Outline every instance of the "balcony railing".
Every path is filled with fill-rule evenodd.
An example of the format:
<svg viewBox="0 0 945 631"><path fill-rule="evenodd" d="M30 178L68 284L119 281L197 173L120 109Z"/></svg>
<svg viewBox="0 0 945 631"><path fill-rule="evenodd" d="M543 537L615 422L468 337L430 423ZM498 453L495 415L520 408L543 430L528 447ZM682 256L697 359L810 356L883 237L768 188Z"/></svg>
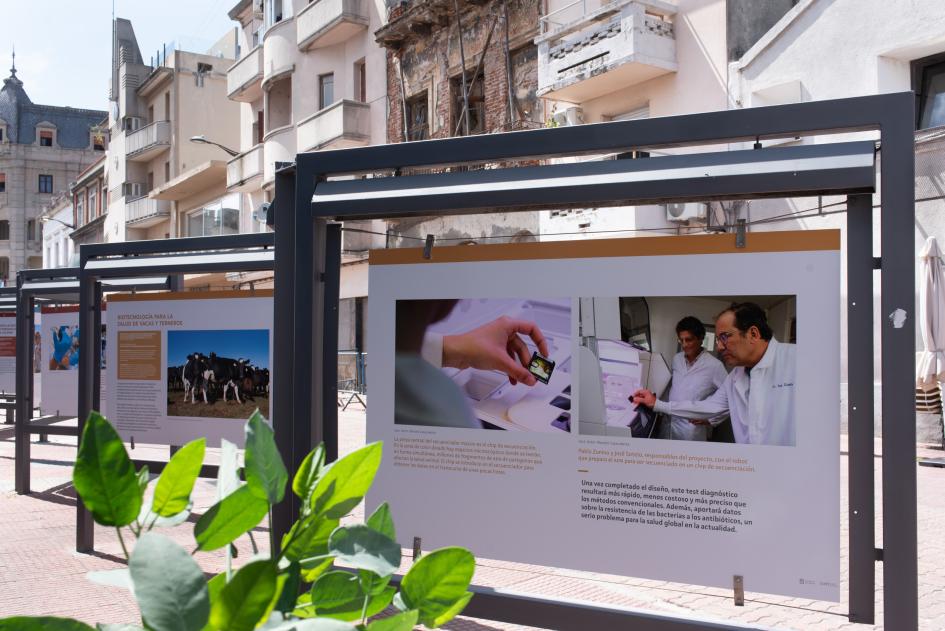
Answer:
<svg viewBox="0 0 945 631"><path fill-rule="evenodd" d="M125 216L126 224L133 227L138 228L148 227L164 221L170 214L170 202L166 200L159 200L146 197L141 197L126 202L125 209Z"/></svg>
<svg viewBox="0 0 945 631"><path fill-rule="evenodd" d="M227 89L229 99L242 102L252 102L262 97L261 83L263 76L263 50L261 46L256 46L227 70Z"/></svg>
<svg viewBox="0 0 945 631"><path fill-rule="evenodd" d="M128 160L146 161L168 148L171 142L171 130L169 121L156 121L137 130L129 133L126 137L126 156Z"/></svg>
<svg viewBox="0 0 945 631"><path fill-rule="evenodd" d="M366 9L367 0L315 0L297 14L296 19L298 48L302 50L330 46L344 41L367 28L370 23Z"/></svg>
<svg viewBox="0 0 945 631"><path fill-rule="evenodd" d="M263 174L263 157L264 153L262 144L258 144L247 151L231 159L227 164L227 185L228 189L245 193L244 189L250 181Z"/></svg>
<svg viewBox="0 0 945 631"><path fill-rule="evenodd" d="M340 148L367 145L370 139L370 108L369 104L348 100L340 100L298 123L298 151L308 151L326 148Z"/></svg>
<svg viewBox="0 0 945 631"><path fill-rule="evenodd" d="M541 35L535 40L538 44L538 93L545 97L580 103L626 87L634 85L677 70L674 24L671 19L675 14L675 5L655 0L617 0L603 3L593 0L578 0L541 18Z"/></svg>

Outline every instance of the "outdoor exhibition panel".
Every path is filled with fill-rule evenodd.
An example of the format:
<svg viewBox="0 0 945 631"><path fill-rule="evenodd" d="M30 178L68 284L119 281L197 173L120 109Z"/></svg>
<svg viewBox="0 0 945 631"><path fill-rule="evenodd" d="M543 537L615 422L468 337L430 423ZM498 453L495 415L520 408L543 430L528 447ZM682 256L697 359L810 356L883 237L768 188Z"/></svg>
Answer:
<svg viewBox="0 0 945 631"><path fill-rule="evenodd" d="M463 545L482 557L726 588L740 575L747 590L839 602L840 554L839 426L840 231L753 234L746 248L737 249L731 235L717 235L439 248L431 261L419 249L371 252L369 331L373 393L367 421L368 441L384 440L386 454L365 510L389 501L404 548L420 536L425 546ZM636 431L642 420L627 398L642 386L664 395L676 349L675 323L688 314L710 323L734 301L764 305L776 339L765 358L784 356L785 367L753 367L750 409L735 427L734 443L656 439ZM432 304L459 299L448 317L427 329L428 336L479 341L502 317L523 323L546 343L552 370L546 381L512 384L502 371L460 365L429 376L403 346L412 325L402 317L417 301ZM645 314L626 322L634 302L646 306ZM523 333L530 358L539 346ZM628 326L635 332L635 343L626 342ZM421 402L429 403L432 412L416 411Z"/></svg>
<svg viewBox="0 0 945 631"><path fill-rule="evenodd" d="M41 345L41 353L38 366L34 366L34 370L38 368L46 388L46 395L42 403L43 411L52 415L75 417L77 413L79 344L81 331L79 325L78 305L66 306L42 306L39 311L42 318ZM108 415L107 404L103 402L101 413ZM103 364L103 373L107 367ZM104 345L102 351L104 361Z"/></svg>
<svg viewBox="0 0 945 631"><path fill-rule="evenodd" d="M126 330L126 345L115 335L118 321L113 311L121 306L130 317L127 322L134 322L135 301L122 303L121 299L106 311L115 324L107 329L110 339L102 337L103 291L118 279L145 279L157 275L169 277L178 284L185 274L272 271L274 262L274 234L263 233L83 245L80 254L78 298L81 330L91 332L80 337L78 416L80 437L89 413L101 406L101 361L95 361L104 339L106 343L106 362L110 367L122 362L115 349L122 345L126 351L124 379L114 370L108 370L109 379L117 388L124 380L137 385L126 384L121 395L112 387L109 396L117 407L119 399L128 400L127 388L138 387L148 390L150 398L143 400L142 405L165 412L157 427L175 428L165 435L151 427L125 427L127 438L140 431L148 431L150 440L170 440L175 437L194 436L193 421L198 415L167 418L167 401L155 397L167 395L177 396L177 391L167 392L166 384L169 376L181 366L168 365L165 345L168 334L178 321L192 329L240 328L233 324L241 313L204 312L202 324L195 321L200 315L200 309L179 308L179 302L168 300L157 309L145 308L152 318L139 321L149 322L144 331ZM76 549L82 553L94 550L94 524L90 514L80 502L77 506ZM246 314L251 321L250 328L261 329L258 312ZM158 472L164 463L148 461L151 472ZM214 349L192 348L193 353L209 352ZM110 408L112 416L118 410ZM210 472L206 465L202 471Z"/></svg>
<svg viewBox="0 0 945 631"><path fill-rule="evenodd" d="M16 312L0 312L0 393L14 393L16 388L15 381L16 353Z"/></svg>
<svg viewBox="0 0 945 631"><path fill-rule="evenodd" d="M284 456L294 470L309 447L324 439L330 458L337 448L336 380L338 253L341 232L335 221L364 218L449 216L463 213L626 205L645 203L842 195L847 197L847 253L849 402L849 619L871 624L875 617L875 563L883 562L883 613L888 627L917 629L917 571L914 378L914 259L900 254L912 247L914 214L913 93L898 93L864 97L435 140L298 154L295 163L277 168L275 187L276 281L275 370L285 375L273 404L274 419L293 418L295 441L279 443ZM561 629L604 628L619 618L644 630L720 628L704 620L557 602L482 588L466 609L467 615L523 624L542 624ZM897 516L884 522L881 548L875 548L872 298L875 269L880 269L881 311L881 382L883 514ZM726 144L735 151L690 152L683 159L676 155L567 168L533 162L558 158ZM745 218L723 228L736 247L750 247L756 237ZM290 500L274 508L273 528L282 533L299 507ZM873 260L873 192L879 190L881 255ZM863 132L877 144L836 143L836 134ZM798 344L811 343L815 324L799 317ZM774 453L803 449L808 433L798 433L795 447L757 446ZM764 147L768 140L801 138L806 141L791 147ZM830 592L831 575L797 577L797 581L814 580ZM372 361L372 383L392 383L391 374L377 374L377 360ZM430 234L424 254L436 261L441 251ZM881 146L883 167L878 179L871 155ZM577 546L571 532L564 530L557 547ZM806 515L792 516L789 529L812 523ZM540 298L558 300L563 295L544 291ZM487 163L486 169L451 167ZM581 299L614 297L610 291ZM449 531L433 535L452 542ZM750 275L751 269L740 268L735 276ZM526 279L543 287L540 276ZM516 161L532 161L520 167L509 166ZM445 472L432 472L428 479L442 477ZM742 574L732 579L737 592ZM801 300L796 308L810 314ZM349 178L354 173L376 177ZM497 527L491 520L482 529Z"/></svg>
<svg viewBox="0 0 945 631"><path fill-rule="evenodd" d="M17 348L16 371L17 388L22 394L16 398L16 450L15 485L19 494L30 493L30 435L39 434L42 441L46 435L78 436L78 427L58 423L77 417L78 369L81 348L78 304L79 276L77 267L50 269L22 270L17 274L18 335L24 339L39 338L31 347ZM170 286L171 280L166 276L148 276L134 279L113 278L103 282L104 290L110 292L163 290ZM37 374L45 378L50 397L40 402ZM32 411L37 407L42 407L43 416L33 418Z"/></svg>
<svg viewBox="0 0 945 631"><path fill-rule="evenodd" d="M110 299L106 315L106 364L115 368L106 372L104 407L110 411L109 418L124 440L139 443L179 445L203 436L210 446L219 446L221 438L240 445L244 439L244 422L257 409L269 419L269 368L271 364L272 291L252 291L179 292L115 296Z"/></svg>

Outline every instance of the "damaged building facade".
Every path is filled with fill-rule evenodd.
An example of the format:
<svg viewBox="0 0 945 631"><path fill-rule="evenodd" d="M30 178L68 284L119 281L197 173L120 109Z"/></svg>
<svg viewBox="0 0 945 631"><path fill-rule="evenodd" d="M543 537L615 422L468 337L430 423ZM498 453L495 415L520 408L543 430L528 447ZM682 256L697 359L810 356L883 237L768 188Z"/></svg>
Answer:
<svg viewBox="0 0 945 631"><path fill-rule="evenodd" d="M387 50L387 141L391 143L537 128L546 125L542 99L538 95L537 47L536 43L542 0L411 0L390 4L387 24L375 33L377 41ZM389 246L416 246L426 234L434 234L446 244L538 240L538 212L526 212L500 216L474 216L432 219L416 218L390 222ZM462 168L487 168L491 165L476 165Z"/></svg>

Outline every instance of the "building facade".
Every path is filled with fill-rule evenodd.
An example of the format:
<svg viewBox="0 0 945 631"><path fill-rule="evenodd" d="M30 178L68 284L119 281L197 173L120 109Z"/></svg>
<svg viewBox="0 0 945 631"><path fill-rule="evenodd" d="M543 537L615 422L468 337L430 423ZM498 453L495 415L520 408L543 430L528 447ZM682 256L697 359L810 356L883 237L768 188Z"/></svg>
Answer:
<svg viewBox="0 0 945 631"><path fill-rule="evenodd" d="M71 181L90 164L101 157L105 144L103 130L107 112L36 104L31 102L13 65L0 90L0 282L11 283L20 269L41 267L43 263L43 243L39 219L42 208L51 204L54 197L68 191Z"/></svg>
<svg viewBox="0 0 945 631"><path fill-rule="evenodd" d="M385 143L387 113L385 55L372 36L386 18L378 3L361 0L241 0L230 9L229 16L240 24L239 58L227 71L228 96L241 110L239 128L238 154L226 163L226 193L239 195L245 207L257 208L273 199L276 163L294 161L297 153ZM344 231L340 306L341 348L363 348L363 325L367 292L367 250L382 245L384 226L382 222L356 222L345 225L360 231ZM259 274L253 281L272 282Z"/></svg>
<svg viewBox="0 0 945 631"><path fill-rule="evenodd" d="M71 237L73 216L73 206L71 194L66 193L58 196L51 200L49 205L43 208L39 219L42 230L42 268L47 269L78 266L78 262L74 258L77 251Z"/></svg>
<svg viewBox="0 0 945 631"><path fill-rule="evenodd" d="M107 195L108 189L107 176L107 154L91 165L76 178L71 187L72 203L72 215L70 219L73 229L70 236L76 250L84 244L105 242L105 233L104 228L108 205Z"/></svg>
<svg viewBox="0 0 945 631"><path fill-rule="evenodd" d="M108 182L108 209L104 227L105 241L116 241L234 233L252 230L250 209L241 207L238 198L225 198L225 168L227 153L221 147L237 146L239 135L239 108L226 97L226 70L233 62L237 47L235 29L205 53L169 50L151 64L144 64L131 22L123 19L115 19L109 121L110 139L106 178ZM194 137L210 142L194 142Z"/></svg>
<svg viewBox="0 0 945 631"><path fill-rule="evenodd" d="M545 112L538 90L536 37L543 4L542 0L490 0L484 1L414 0L390 4L388 23L376 33L377 40L387 51L387 142L400 142L538 128L545 126ZM446 218L414 218L390 222L387 243L390 247L419 246L428 233L447 239L446 244L537 240L539 212L524 212L497 216L470 216ZM496 165L467 165L463 168L489 168Z"/></svg>

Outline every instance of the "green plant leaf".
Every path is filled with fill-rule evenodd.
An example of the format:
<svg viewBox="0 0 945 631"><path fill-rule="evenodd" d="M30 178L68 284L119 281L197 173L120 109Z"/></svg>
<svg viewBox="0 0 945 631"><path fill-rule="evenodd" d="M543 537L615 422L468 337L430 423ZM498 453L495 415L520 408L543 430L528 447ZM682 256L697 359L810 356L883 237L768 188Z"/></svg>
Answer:
<svg viewBox="0 0 945 631"><path fill-rule="evenodd" d="M329 519L312 514L295 522L289 532L283 539L282 545L285 557L290 560L299 561L303 559L328 554L328 539L339 523L337 519Z"/></svg>
<svg viewBox="0 0 945 631"><path fill-rule="evenodd" d="M367 526L384 535L391 539L396 541L396 533L393 520L388 503L385 502L380 505L377 508L365 522Z"/></svg>
<svg viewBox="0 0 945 631"><path fill-rule="evenodd" d="M301 573L302 579L308 583L313 583L321 575L333 565L333 557L329 556L324 556L320 557L315 557L304 559L300 561Z"/></svg>
<svg viewBox="0 0 945 631"><path fill-rule="evenodd" d="M170 517L161 517L152 512L152 506L151 501L145 499L138 517L138 522L144 526L146 524L161 528L173 527L179 525L187 520L191 513L192 503L188 504L185 509Z"/></svg>
<svg viewBox="0 0 945 631"><path fill-rule="evenodd" d="M357 631L358 627L342 621L330 618L316 618L318 619L296 620L286 621L274 627L267 626L262 628L266 631Z"/></svg>
<svg viewBox="0 0 945 631"><path fill-rule="evenodd" d="M241 535L258 525L268 512L269 504L266 500L255 496L247 486L243 486L210 508L195 524L194 535L200 549L205 551L218 549L230 543Z"/></svg>
<svg viewBox="0 0 945 631"><path fill-rule="evenodd" d="M341 518L358 504L372 484L382 458L382 443L376 441L349 454L326 467L318 480L312 496L312 507L314 512L333 518Z"/></svg>
<svg viewBox="0 0 945 631"><path fill-rule="evenodd" d="M271 504L277 504L283 499L288 478L288 474L274 439L274 433L257 409L246 423L245 468L246 479L250 489L256 496L267 500Z"/></svg>
<svg viewBox="0 0 945 631"><path fill-rule="evenodd" d="M147 465L143 465L141 469L137 473L137 478L140 489L143 497L145 492L150 481L150 474L149 469Z"/></svg>
<svg viewBox="0 0 945 631"><path fill-rule="evenodd" d="M380 576L388 576L394 573L399 567L401 559L401 549L398 543L388 537L365 525L353 525L336 529L331 535L328 542L329 553L337 558L338 562L360 569L371 571Z"/></svg>
<svg viewBox="0 0 945 631"><path fill-rule="evenodd" d="M221 455L220 464L218 468L217 487L217 501L220 501L237 490L240 486L237 445L225 439L221 439Z"/></svg>
<svg viewBox="0 0 945 631"><path fill-rule="evenodd" d="M366 631L411 631L417 625L419 614L418 610L409 610L389 617L372 621L366 626Z"/></svg>
<svg viewBox="0 0 945 631"><path fill-rule="evenodd" d="M301 584L301 566L297 561L293 561L279 576L280 579L284 579L284 584L280 590L280 596L275 606L275 610L284 613L290 613L295 607Z"/></svg>
<svg viewBox="0 0 945 631"><path fill-rule="evenodd" d="M206 624L210 610L210 603L207 586L202 570L186 551L170 539L157 533L146 533L138 541L130 557L129 565L135 596L141 611L142 618L153 631L200 631Z"/></svg>
<svg viewBox="0 0 945 631"><path fill-rule="evenodd" d="M200 438L186 444L177 451L172 457L161 473L156 485L152 502L152 511L160 517L171 517L187 509L192 491L203 462L205 452L206 438Z"/></svg>
<svg viewBox="0 0 945 631"><path fill-rule="evenodd" d="M219 597L212 604L210 615L210 624L212 628L229 631L251 631L262 621L267 618L277 594L277 568L271 560L260 560L248 564L236 572L231 581L224 586Z"/></svg>
<svg viewBox="0 0 945 631"><path fill-rule="evenodd" d="M433 551L423 556L413 564L401 582L400 601L405 609L416 609L420 611L419 618L420 622L430 627L440 626L459 613L468 601L470 597L467 590L475 570L475 559L471 552L463 548L455 547L448 547Z"/></svg>
<svg viewBox="0 0 945 631"><path fill-rule="evenodd" d="M96 631L145 631L142 627L130 624L104 624L100 623L96 625Z"/></svg>
<svg viewBox="0 0 945 631"><path fill-rule="evenodd" d="M79 621L63 618L47 616L41 617L37 617L18 616L2 619L0 619L0 631L95 631L93 628Z"/></svg>
<svg viewBox="0 0 945 631"><path fill-rule="evenodd" d="M360 619L363 611L366 616L372 616L384 610L391 601L396 590L392 587L382 590L378 595L370 596L366 612L364 608L365 594L360 584L358 576L344 571L332 571L324 574L313 584L311 591L312 602L317 616L325 616L348 621Z"/></svg>
<svg viewBox="0 0 945 631"><path fill-rule="evenodd" d="M83 503L89 510L98 524L109 526L124 526L133 522L138 515L142 504L142 492L136 472L120 438L109 422L98 413L92 412L85 424L73 472L73 483Z"/></svg>
<svg viewBox="0 0 945 631"><path fill-rule="evenodd" d="M292 491L308 506L313 491L324 468L325 452L324 443L322 443L309 453L302 462L293 480Z"/></svg>

